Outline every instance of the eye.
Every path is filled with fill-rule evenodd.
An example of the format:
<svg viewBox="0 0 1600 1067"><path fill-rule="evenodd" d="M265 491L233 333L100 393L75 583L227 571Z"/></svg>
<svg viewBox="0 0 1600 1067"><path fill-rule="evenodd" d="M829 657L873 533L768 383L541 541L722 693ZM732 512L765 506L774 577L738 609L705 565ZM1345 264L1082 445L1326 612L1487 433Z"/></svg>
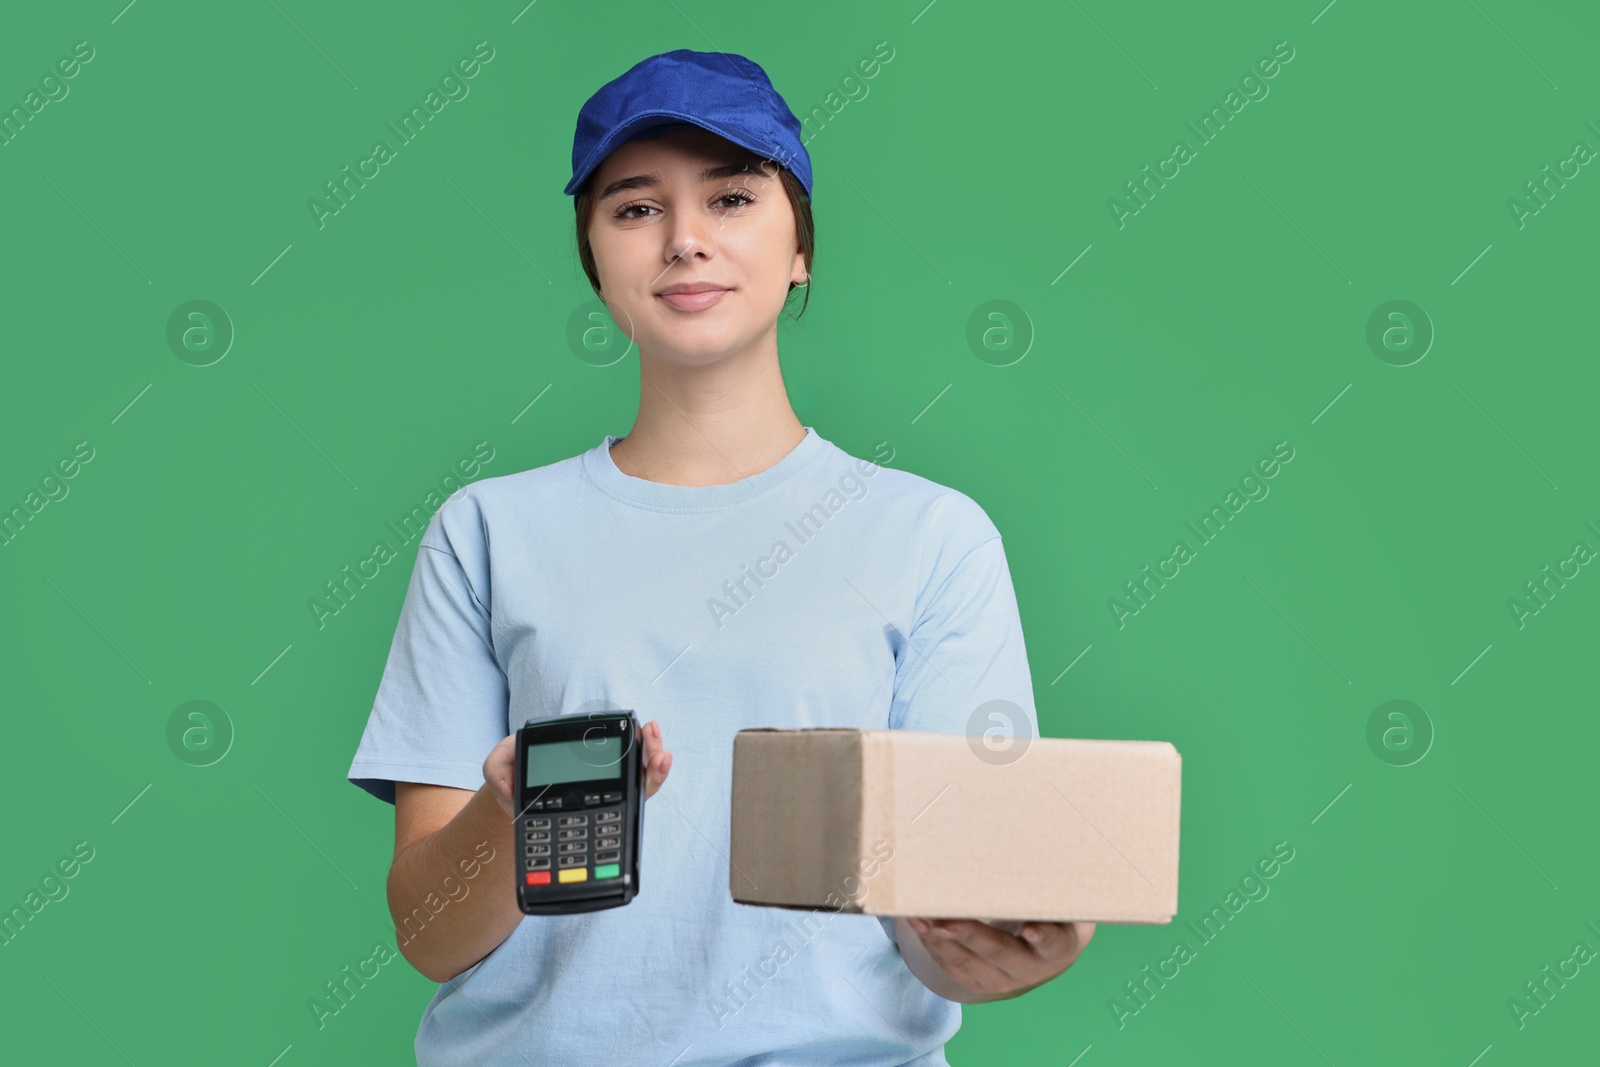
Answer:
<svg viewBox="0 0 1600 1067"><path fill-rule="evenodd" d="M737 201L731 206L722 209L731 212L737 212L756 202L756 198L746 190L733 190L720 195L713 201L713 205L721 205L728 201ZM632 213L636 211L647 212L658 212L658 209L642 201L636 201L619 207L614 213L614 218L627 221L632 221L651 216Z"/></svg>
<svg viewBox="0 0 1600 1067"><path fill-rule="evenodd" d="M656 210L649 205L643 202L633 202L618 209L614 214L614 218L630 220L638 218L642 216L627 214L635 209L648 210Z"/></svg>
<svg viewBox="0 0 1600 1067"><path fill-rule="evenodd" d="M743 190L736 190L724 193L717 198L717 203L729 200L734 200L743 201L733 210L738 210L755 202L755 197Z"/></svg>

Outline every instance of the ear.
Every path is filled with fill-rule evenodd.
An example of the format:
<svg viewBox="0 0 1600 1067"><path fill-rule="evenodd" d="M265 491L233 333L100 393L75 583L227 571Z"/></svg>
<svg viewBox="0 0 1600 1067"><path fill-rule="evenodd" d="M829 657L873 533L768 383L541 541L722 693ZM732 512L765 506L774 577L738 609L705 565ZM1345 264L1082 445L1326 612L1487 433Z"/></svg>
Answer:
<svg viewBox="0 0 1600 1067"><path fill-rule="evenodd" d="M806 267L804 254L797 251L792 264L791 273L791 283L797 286L803 286L809 283L810 279L809 273Z"/></svg>

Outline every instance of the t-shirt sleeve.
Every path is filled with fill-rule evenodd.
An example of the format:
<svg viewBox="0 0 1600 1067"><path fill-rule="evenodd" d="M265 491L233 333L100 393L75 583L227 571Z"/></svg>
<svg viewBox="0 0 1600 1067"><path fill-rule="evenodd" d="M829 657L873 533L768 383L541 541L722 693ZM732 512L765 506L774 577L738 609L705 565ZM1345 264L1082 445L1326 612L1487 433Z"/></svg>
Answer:
<svg viewBox="0 0 1600 1067"><path fill-rule="evenodd" d="M982 735L1001 745L1006 738L1029 739L1039 736L1038 721L1020 616L1002 539L985 517L976 526L990 535L960 554L945 548L939 555L957 557L954 563L934 567L915 611L915 621L907 638L899 643L889 728Z"/></svg>
<svg viewBox="0 0 1600 1067"><path fill-rule="evenodd" d="M450 537L443 516L448 507L434 514L422 539L387 661L367 724L348 773L349 780L385 802L394 803L397 780L477 790L483 783L482 764L491 749L508 734L508 684L492 646L486 547L481 534Z"/></svg>

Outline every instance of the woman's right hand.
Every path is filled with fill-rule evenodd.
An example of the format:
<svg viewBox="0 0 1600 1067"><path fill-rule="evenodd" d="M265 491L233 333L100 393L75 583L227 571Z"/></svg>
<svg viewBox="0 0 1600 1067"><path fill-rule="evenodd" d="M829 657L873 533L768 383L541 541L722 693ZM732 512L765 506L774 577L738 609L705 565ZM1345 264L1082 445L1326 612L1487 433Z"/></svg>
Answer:
<svg viewBox="0 0 1600 1067"><path fill-rule="evenodd" d="M509 820L516 818L513 782L515 770L515 755L516 733L502 739L484 761L483 768L485 782ZM641 729L644 742L643 762L646 774L645 799L652 797L665 782L672 764L672 753L665 749L658 720L652 720Z"/></svg>

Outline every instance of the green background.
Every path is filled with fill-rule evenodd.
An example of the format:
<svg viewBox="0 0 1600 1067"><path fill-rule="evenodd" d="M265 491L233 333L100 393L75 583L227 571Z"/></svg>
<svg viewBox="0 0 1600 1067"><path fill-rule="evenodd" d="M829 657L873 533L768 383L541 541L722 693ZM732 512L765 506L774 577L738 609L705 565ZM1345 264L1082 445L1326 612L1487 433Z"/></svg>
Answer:
<svg viewBox="0 0 1600 1067"><path fill-rule="evenodd" d="M1 551L7 820L0 905L9 912L82 840L95 855L0 953L8 1050L27 1062L405 1063L431 984L397 959L320 1030L307 1002L391 933L384 904L393 812L345 782L408 584L414 542L320 630L306 604L484 439L496 450L487 477L571 457L632 425L638 361L573 348L568 324L593 298L576 260L567 181L573 121L587 95L645 55L682 47L752 56L799 115L855 98L809 129L818 241L809 311L781 333L785 376L800 419L844 448L966 491L1004 532L1046 735L1172 740L1185 762L1180 913L1172 927L1105 927L1066 975L1020 999L970 1008L947 1053L954 1064L1547 1064L1594 1056L1600 972L1587 965L1541 1007L1523 987L1600 937L1594 818L1597 597L1588 566L1522 624L1507 602L1596 535L1594 265L1600 179L1588 165L1520 224L1509 202L1581 142L1600 149L1595 10L1576 3L1267 4L713 4L212 4L109 1L8 11L0 41L0 104L9 112L82 39L96 54L0 153L6 203L0 508L17 507L81 440L95 455ZM496 51L468 87L321 229L306 204L482 40ZM1282 440L1295 456L1194 560L1120 627L1109 603ZM189 300L216 303L237 334L224 359L196 367L168 347L168 321ZM1209 945L1186 931L1281 841L1295 856ZM1189 129L1283 40L1295 55L1208 145ZM1436 335L1423 358L1367 343L1369 318L1393 299L1417 304ZM1122 226L1108 203L1183 138L1196 156ZM1112 1000L1182 937L1196 957L1121 1025ZM1368 720L1391 699L1415 703L1411 735L1369 745ZM169 744L168 721L191 700L215 703L211 734ZM869 82L843 82L882 40L894 53ZM969 346L973 316L998 331Z"/></svg>

